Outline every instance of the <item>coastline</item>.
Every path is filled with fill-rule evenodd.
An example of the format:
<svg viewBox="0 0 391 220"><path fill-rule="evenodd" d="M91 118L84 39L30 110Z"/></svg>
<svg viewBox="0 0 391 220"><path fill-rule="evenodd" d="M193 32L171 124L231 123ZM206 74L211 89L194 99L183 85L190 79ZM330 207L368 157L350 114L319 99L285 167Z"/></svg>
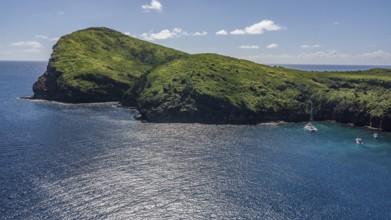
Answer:
<svg viewBox="0 0 391 220"><path fill-rule="evenodd" d="M121 105L118 101L97 102L83 102L77 103L65 102L54 100L39 99L35 98L32 96L19 96L21 97L17 97L17 99L30 100L28 101L39 102L44 102L57 104L62 105L112 105L117 107L121 107L131 109L136 109L134 108L126 107Z"/></svg>
<svg viewBox="0 0 391 220"><path fill-rule="evenodd" d="M298 121L289 121L279 120L265 121L250 123L219 123L200 121L193 122L179 121L150 121L145 118L136 107L131 107L122 105L119 101L111 102L98 102L76 103L70 103L58 101L32 98L34 96L21 96L16 98L18 99L29 100L35 102L44 102L56 104L61 105L83 105L87 106L110 105L114 107L126 109L130 110L134 112L134 114L132 118L143 123L149 123L178 124L182 123L187 124L203 124L226 125L249 125L272 126L277 126L282 124L295 123L303 123L307 122L306 120ZM386 131L380 128L369 126L364 125L364 126L355 125L354 123L347 123L339 122L335 120L320 120L318 121L314 120L314 123L320 122L324 122L333 123L344 125L348 125L359 128L364 128L375 131L389 132L391 131Z"/></svg>
<svg viewBox="0 0 391 220"><path fill-rule="evenodd" d="M342 65L332 71L306 71L278 66L272 67L247 60L211 53L190 54L160 45L127 36L120 32L106 28L88 28L63 36L53 48L46 70L33 85L34 97L22 97L26 99L43 99L71 103L119 102L122 107L137 107L138 113L134 116L138 120L160 123L244 124L254 124L279 121L296 122L304 122L309 120L309 102L314 103L314 113L319 121L334 120L343 123L352 123L357 126L368 126L377 127L391 132L391 99L388 95L391 87L391 69L376 69L351 71L352 67ZM111 48L97 51L95 47L89 43L92 39L104 48ZM342 67L347 67L350 71L338 71ZM101 65L90 65L98 61ZM123 51L131 51L131 56ZM107 59L116 56L116 60Z"/></svg>

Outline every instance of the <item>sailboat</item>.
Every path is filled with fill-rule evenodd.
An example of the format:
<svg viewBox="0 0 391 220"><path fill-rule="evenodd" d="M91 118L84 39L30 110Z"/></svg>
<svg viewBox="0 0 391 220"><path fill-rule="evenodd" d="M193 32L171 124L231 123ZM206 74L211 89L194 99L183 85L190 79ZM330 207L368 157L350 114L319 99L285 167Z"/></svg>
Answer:
<svg viewBox="0 0 391 220"><path fill-rule="evenodd" d="M356 143L359 144L363 144L363 140L360 138L356 138Z"/></svg>
<svg viewBox="0 0 391 220"><path fill-rule="evenodd" d="M313 108L312 101L310 102L311 104L311 110L310 121L304 126L304 130L311 132L316 132L318 131L316 127L312 124L313 118Z"/></svg>

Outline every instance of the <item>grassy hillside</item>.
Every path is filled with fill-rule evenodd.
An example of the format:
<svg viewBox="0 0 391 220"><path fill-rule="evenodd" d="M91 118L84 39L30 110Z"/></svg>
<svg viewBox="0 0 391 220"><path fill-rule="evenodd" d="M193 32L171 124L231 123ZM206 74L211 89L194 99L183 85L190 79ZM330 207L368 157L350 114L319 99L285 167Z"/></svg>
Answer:
<svg viewBox="0 0 391 220"><path fill-rule="evenodd" d="M255 123L272 120L301 121L308 119L310 100L315 104L315 117L319 120L336 120L344 122L350 122L360 125L369 125L380 126L380 123L385 123L391 115L391 70L375 69L367 71L345 72L308 72L277 67L271 67L254 63L249 61L236 59L215 54L197 54L178 59L156 68L127 93L126 99L134 99L132 103L137 103L140 111L149 121L171 121L221 123Z"/></svg>
<svg viewBox="0 0 391 220"><path fill-rule="evenodd" d="M304 113L305 108L304 97L296 90L290 87L304 86L305 82L300 82L300 72L292 70L277 69L243 60L212 54L198 54L170 62L155 69L144 79L143 87L137 89L141 92L136 95L141 110L150 113L149 117L153 117L152 113L156 114L170 112L174 113L171 117L180 118L185 121L190 119L189 115L196 121L203 117L209 117L205 120L213 120L214 122L235 121L236 113L249 112L261 112L277 113L288 108ZM208 116L202 114L209 112ZM153 108L153 112L149 111Z"/></svg>
<svg viewBox="0 0 391 220"><path fill-rule="evenodd" d="M255 123L274 120L297 121L308 121L311 100L314 105L315 120L332 120L359 125L369 125L391 131L391 70L383 69L374 69L366 71L342 72L309 72L257 64L252 62L214 54L199 54L191 55L175 50L133 38L116 31L105 28L88 28L62 37L55 46L46 71L33 86L34 98L71 102L119 101L126 106L136 106L145 120L156 122L191 122L214 123Z"/></svg>
<svg viewBox="0 0 391 220"><path fill-rule="evenodd" d="M185 53L154 44L139 40L113 30L105 28L89 28L89 29L78 31L62 37L53 48L53 52L49 61L47 72L39 80L34 87L34 92L36 97L63 101L75 102L119 100L123 94L141 75L166 62L186 55Z"/></svg>
<svg viewBox="0 0 391 220"><path fill-rule="evenodd" d="M366 71L342 72L333 72L312 74L311 78L323 87L317 87L314 94L314 99L318 102L319 113L318 118L325 119L331 118L341 122L352 122L358 125L370 125L391 129L391 70L387 69L373 69Z"/></svg>

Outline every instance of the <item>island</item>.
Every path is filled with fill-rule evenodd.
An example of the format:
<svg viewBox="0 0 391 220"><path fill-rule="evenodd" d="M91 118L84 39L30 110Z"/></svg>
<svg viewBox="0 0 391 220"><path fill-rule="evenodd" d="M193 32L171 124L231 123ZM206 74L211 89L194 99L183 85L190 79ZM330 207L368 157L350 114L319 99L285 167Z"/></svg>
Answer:
<svg viewBox="0 0 391 220"><path fill-rule="evenodd" d="M150 122L173 122L229 124L254 124L271 121L303 122L309 119L310 104L312 101L315 120L332 120L343 123L351 123L358 126L368 126L391 132L391 69L374 69L363 71L333 72L311 72L259 64L246 60L215 54L190 54L138 39L108 28L87 28L61 37L55 45L46 70L33 85L33 99L41 99L72 103L81 103L119 101L123 107L135 107L139 112L139 119Z"/></svg>

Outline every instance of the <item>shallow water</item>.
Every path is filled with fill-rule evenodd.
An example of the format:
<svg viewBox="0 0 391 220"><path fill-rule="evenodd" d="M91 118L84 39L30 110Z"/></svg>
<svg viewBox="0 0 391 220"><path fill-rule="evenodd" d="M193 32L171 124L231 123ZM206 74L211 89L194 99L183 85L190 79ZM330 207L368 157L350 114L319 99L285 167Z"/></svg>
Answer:
<svg viewBox="0 0 391 220"><path fill-rule="evenodd" d="M0 219L71 219L92 218L96 219L117 218L121 219L162 218L274 219L390 219L391 195L391 133L379 133L379 138L373 139L373 131L366 129L324 122L316 122L319 133L308 133L303 130L304 123L268 124L251 126L184 124L163 124L143 123L131 119L134 113L130 110L115 107L114 103L70 105L52 102L22 100L15 97L31 94L31 85L45 68L46 63L0 63ZM356 145L355 137L362 137L365 145Z"/></svg>

